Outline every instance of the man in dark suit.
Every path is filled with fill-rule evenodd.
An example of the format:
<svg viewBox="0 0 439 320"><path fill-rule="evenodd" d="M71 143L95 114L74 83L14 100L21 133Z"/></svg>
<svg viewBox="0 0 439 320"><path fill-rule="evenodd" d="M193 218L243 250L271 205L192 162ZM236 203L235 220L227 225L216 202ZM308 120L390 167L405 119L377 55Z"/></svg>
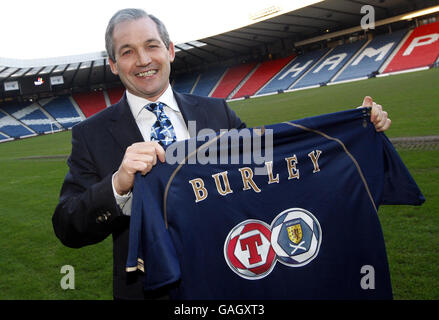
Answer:
<svg viewBox="0 0 439 320"><path fill-rule="evenodd" d="M160 101L165 104L164 110L173 125L177 141L189 138L188 121L196 121L197 131L206 128L217 130L224 129L241 128L246 126L227 105L223 99L214 99L182 94L173 91L169 83L170 65L175 56L174 47L170 41L164 25L157 19L140 10L120 10L110 21L107 29L106 42L110 62L111 70L120 77L127 90L123 97L119 102L75 126L72 131L72 152L68 160L69 170L61 190L60 201L52 218L55 233L64 245L76 248L100 242L112 233L114 262L113 277L113 289L114 297L120 299L142 299L146 297L142 288L142 275L138 273L132 274L124 272L128 249L128 238L131 191L136 171L147 174L158 161L165 161L165 151L159 142L151 141L151 129L156 119L154 113L144 108L148 103Z"/></svg>
<svg viewBox="0 0 439 320"><path fill-rule="evenodd" d="M106 30L106 47L112 72L118 75L126 88L123 98L117 103L72 128L72 151L68 160L69 170L61 190L60 200L52 219L55 233L64 245L76 248L100 242L112 233L114 262L113 275L113 293L115 299L139 299L162 297L163 292L146 294L142 287L142 274L125 272L128 248L129 217L131 206L131 192L136 172L147 174L158 161L165 162L165 152L162 146L170 142L189 138L188 121L195 121L197 131L207 128L217 131L224 129L242 128L246 126L227 105L225 100L201 97L174 92L169 84L170 66L175 57L174 47L162 22L153 16L137 9L126 9L118 11L111 19ZM380 106L373 104L372 119L378 131L382 131L388 128L390 121ZM161 141L164 126L170 135Z"/></svg>

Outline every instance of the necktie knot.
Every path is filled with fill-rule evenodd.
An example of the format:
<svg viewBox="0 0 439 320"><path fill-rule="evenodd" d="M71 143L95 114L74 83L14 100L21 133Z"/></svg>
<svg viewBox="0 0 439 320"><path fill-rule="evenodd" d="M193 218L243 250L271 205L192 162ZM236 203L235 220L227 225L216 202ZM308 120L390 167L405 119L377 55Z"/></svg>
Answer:
<svg viewBox="0 0 439 320"><path fill-rule="evenodd" d="M164 111L165 104L160 102L156 103L151 103L145 106L146 109L152 112L156 115L157 119L151 129L151 141L157 141L164 146L168 145L175 141L176 141L176 137L174 129L172 124Z"/></svg>
<svg viewBox="0 0 439 320"><path fill-rule="evenodd" d="M146 109L152 112L156 115L157 119L159 119L163 111L164 104L160 102L158 103L151 103L145 106Z"/></svg>

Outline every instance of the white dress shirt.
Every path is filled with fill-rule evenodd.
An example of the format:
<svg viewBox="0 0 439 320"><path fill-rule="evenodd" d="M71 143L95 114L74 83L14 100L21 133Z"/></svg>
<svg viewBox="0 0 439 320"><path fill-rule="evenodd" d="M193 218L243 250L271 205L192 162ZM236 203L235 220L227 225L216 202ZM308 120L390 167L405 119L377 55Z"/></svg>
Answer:
<svg viewBox="0 0 439 320"><path fill-rule="evenodd" d="M134 95L127 91L126 90L127 101L137 125L143 137L144 141L150 141L151 129L157 119L154 113L146 109L145 106L153 102L144 98ZM176 135L177 141L188 139L190 136L186 125L173 93L171 86L169 85L167 89L163 94L156 102L161 102L165 104L164 111L173 125ZM117 203L120 207L124 215L131 215L132 192L125 195L118 195L114 187L114 182L112 182L113 192ZM114 173L113 175L113 181L114 179Z"/></svg>

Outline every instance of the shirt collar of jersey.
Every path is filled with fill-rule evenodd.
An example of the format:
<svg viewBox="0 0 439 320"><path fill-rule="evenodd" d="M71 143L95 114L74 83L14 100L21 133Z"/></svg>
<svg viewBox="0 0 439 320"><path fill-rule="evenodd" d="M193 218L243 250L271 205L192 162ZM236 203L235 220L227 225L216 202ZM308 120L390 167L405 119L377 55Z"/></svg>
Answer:
<svg viewBox="0 0 439 320"><path fill-rule="evenodd" d="M127 90L126 91L127 100L134 118L137 119L142 111L145 110L144 107L153 101L134 95ZM181 113L176 100L173 93L172 88L169 84L167 89L159 98L156 102L161 102L165 104L169 107L176 112Z"/></svg>

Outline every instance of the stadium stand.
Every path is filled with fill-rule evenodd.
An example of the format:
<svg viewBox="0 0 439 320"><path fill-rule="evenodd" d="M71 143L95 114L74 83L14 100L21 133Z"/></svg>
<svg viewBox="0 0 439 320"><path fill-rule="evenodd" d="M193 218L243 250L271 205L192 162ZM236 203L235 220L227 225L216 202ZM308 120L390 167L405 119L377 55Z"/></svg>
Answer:
<svg viewBox="0 0 439 320"><path fill-rule="evenodd" d="M191 92L197 81L199 77L199 73L189 73L187 74L177 75L173 85L174 90L181 93L191 93Z"/></svg>
<svg viewBox="0 0 439 320"><path fill-rule="evenodd" d="M232 98L237 98L254 95L264 84L272 78L287 64L296 56L294 55L288 57L280 59L272 60L261 63L251 76L247 80L243 85L238 91Z"/></svg>
<svg viewBox="0 0 439 320"><path fill-rule="evenodd" d="M232 92L245 78L255 67L258 64L254 63L246 63L236 66L232 67L228 69L218 85L215 89L211 96L218 98L227 98Z"/></svg>
<svg viewBox="0 0 439 320"><path fill-rule="evenodd" d="M330 81L333 76L337 74L337 73L365 43L367 41L364 40L338 46L325 57L321 62L316 65L301 79L294 84L291 88L301 88L318 85L325 84Z"/></svg>
<svg viewBox="0 0 439 320"><path fill-rule="evenodd" d="M12 139L10 138L4 134L0 132L0 141L2 142Z"/></svg>
<svg viewBox="0 0 439 320"><path fill-rule="evenodd" d="M407 33L408 30L399 30L399 31L389 34L377 36L358 54L344 71L331 81L334 82L343 81L353 79L357 79L370 76L377 73L382 65L383 65L394 50L402 40Z"/></svg>
<svg viewBox="0 0 439 320"><path fill-rule="evenodd" d="M58 125L52 120L47 117L41 110L37 103L30 104L28 103L11 103L3 106L1 108L14 118L20 121L37 133L39 134L43 134L48 132L52 132L59 129Z"/></svg>
<svg viewBox="0 0 439 320"><path fill-rule="evenodd" d="M426 67L434 64L439 55L439 22L435 22L417 27L409 36L402 46L398 51L394 57L386 67L383 73L397 72L398 71Z"/></svg>
<svg viewBox="0 0 439 320"><path fill-rule="evenodd" d="M218 66L220 67L215 67L206 72L203 72L200 76L199 80L196 85L192 93L196 95L203 96L209 96L212 91L218 83L225 72L226 72L227 68L223 66Z"/></svg>
<svg viewBox="0 0 439 320"><path fill-rule="evenodd" d="M52 99L40 100L40 104L43 108L46 111L60 124L66 129L70 129L74 125L79 122L83 120L71 101L68 96L61 96Z"/></svg>
<svg viewBox="0 0 439 320"><path fill-rule="evenodd" d="M125 88L123 87L114 87L116 88L111 88L107 90L108 95L110 100L110 103L113 104L117 103L122 97L125 91Z"/></svg>
<svg viewBox="0 0 439 320"><path fill-rule="evenodd" d="M403 22L389 22L388 28L383 26L374 31L354 32L351 28L330 33L330 27L326 29L327 34L294 42L292 47L282 40L282 49L275 47L285 58L266 61L255 61L255 54L239 49L227 48L233 43L212 37L216 44L201 41L198 45L191 44L191 50L199 50L197 59L188 50L180 51L180 59L174 60L172 87L177 92L227 99L235 99L258 96L305 88L383 76L396 72L414 71L439 66L439 15L426 19ZM81 55L81 62L74 61L56 66L34 67L24 66L19 68L5 63L0 66L0 142L67 129L120 100L126 90L115 76L101 77L105 83L88 81L77 69L91 59ZM70 84L70 88L54 82L52 90L53 96L39 89L31 94L23 91L31 75L35 75L39 72L43 75L51 72L58 77L62 71L63 83ZM87 63L94 73L103 72L98 67L103 65L102 53L97 57L92 53L95 63ZM268 50L271 44L266 42L255 33L254 45L264 43L264 50ZM289 30L295 25L291 24L282 32L296 34L301 32ZM369 39L353 42L349 42L360 34ZM230 56L222 51L215 55L217 49L233 52L237 56ZM231 66L231 61L252 61ZM94 91L69 94L73 92L93 89L102 91ZM374 33L385 32L389 30L391 34L383 34L372 37ZM206 53L210 56L215 56L215 61L207 59ZM267 32L280 32L268 27ZM197 70L184 73L183 70ZM321 48L314 51L310 48ZM305 53L297 55L297 51ZM209 65L208 69L201 68ZM246 41L252 42L249 37ZM220 61L223 56L226 60Z"/></svg>
<svg viewBox="0 0 439 320"><path fill-rule="evenodd" d="M289 63L270 81L257 92L256 95L260 95L265 94L276 92L280 90L286 90L292 86L301 76L327 53L328 53L329 49L320 49L322 50L312 51L297 57Z"/></svg>
<svg viewBox="0 0 439 320"><path fill-rule="evenodd" d="M77 93L73 94L73 98L77 103L85 116L87 118L100 111L106 108L106 104L103 92L99 91L93 91L91 92L85 92Z"/></svg>
<svg viewBox="0 0 439 320"><path fill-rule="evenodd" d="M31 131L24 126L18 121L9 115L5 114L4 112L0 112L0 131L1 131L13 138L19 138L28 136L35 135L35 133Z"/></svg>

